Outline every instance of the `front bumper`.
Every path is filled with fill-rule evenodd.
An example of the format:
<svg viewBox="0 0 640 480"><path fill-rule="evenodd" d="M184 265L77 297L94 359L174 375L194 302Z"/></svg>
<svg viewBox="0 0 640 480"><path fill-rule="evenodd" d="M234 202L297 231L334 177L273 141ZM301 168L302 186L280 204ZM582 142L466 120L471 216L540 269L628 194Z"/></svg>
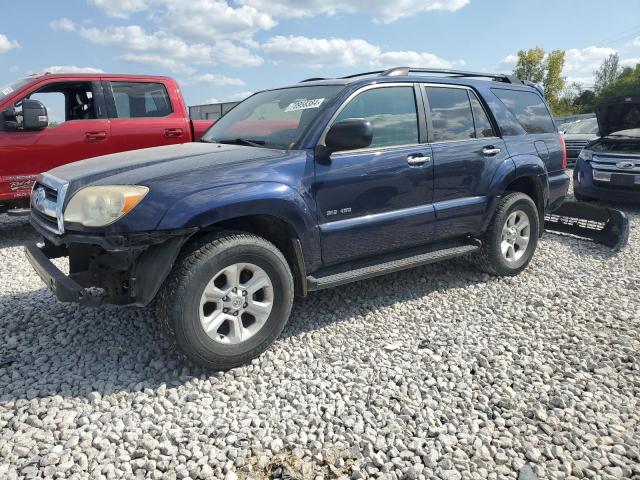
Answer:
<svg viewBox="0 0 640 480"><path fill-rule="evenodd" d="M40 230L44 237L44 245L30 242L25 245L25 253L29 262L39 276L61 302L70 302L92 307L97 307L104 304L146 306L151 302L170 271L181 248L197 229L140 233L114 237L66 234L61 236ZM69 264L69 275L64 274L50 259L68 256Z"/></svg>
<svg viewBox="0 0 640 480"><path fill-rule="evenodd" d="M590 163L578 158L573 175L573 183L574 191L580 195L595 199L626 203L640 203L640 185L627 187L610 185L606 183L594 181L593 176L593 169Z"/></svg>
<svg viewBox="0 0 640 480"><path fill-rule="evenodd" d="M90 295L88 291L79 284L67 276L61 271L51 262L50 258L55 258L45 247L41 247L34 242L27 242L25 245L25 254L29 262L38 275L49 288L57 299L62 302L67 302L78 303L82 305L95 307L102 304L101 297Z"/></svg>

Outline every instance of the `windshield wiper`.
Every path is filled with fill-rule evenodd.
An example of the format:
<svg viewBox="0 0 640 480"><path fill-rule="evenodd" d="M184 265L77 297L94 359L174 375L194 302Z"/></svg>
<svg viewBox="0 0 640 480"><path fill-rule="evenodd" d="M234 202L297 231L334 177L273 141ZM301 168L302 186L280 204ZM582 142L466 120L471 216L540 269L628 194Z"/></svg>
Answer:
<svg viewBox="0 0 640 480"><path fill-rule="evenodd" d="M262 140L252 140L241 138L237 138L235 139L229 139L217 140L216 139L217 143L230 144L245 145L255 147L259 147L265 145L266 142Z"/></svg>

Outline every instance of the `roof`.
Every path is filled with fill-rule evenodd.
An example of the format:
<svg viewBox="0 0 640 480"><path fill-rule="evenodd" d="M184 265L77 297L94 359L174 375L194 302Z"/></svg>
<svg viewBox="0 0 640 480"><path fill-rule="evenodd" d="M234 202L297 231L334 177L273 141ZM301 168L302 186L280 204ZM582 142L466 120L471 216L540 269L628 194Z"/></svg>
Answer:
<svg viewBox="0 0 640 480"><path fill-rule="evenodd" d="M33 75L32 78L40 79L43 78L62 78L66 77L83 78L108 77L115 78L137 78L160 79L170 79L172 77L155 75L133 74L116 74L100 72L92 73L77 73L69 72L53 73L45 72L45 73Z"/></svg>

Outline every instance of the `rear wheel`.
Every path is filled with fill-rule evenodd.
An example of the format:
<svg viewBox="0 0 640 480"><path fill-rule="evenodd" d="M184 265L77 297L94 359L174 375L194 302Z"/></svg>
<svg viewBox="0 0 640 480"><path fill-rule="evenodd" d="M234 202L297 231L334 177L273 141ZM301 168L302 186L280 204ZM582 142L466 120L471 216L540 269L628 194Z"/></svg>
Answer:
<svg viewBox="0 0 640 480"><path fill-rule="evenodd" d="M241 233L222 233L200 241L189 248L182 254L160 293L158 313L175 343L189 358L208 368L223 370L244 364L262 353L280 335L289 317L293 299L293 281L291 272L283 255L273 244L258 236Z"/></svg>
<svg viewBox="0 0 640 480"><path fill-rule="evenodd" d="M518 192L514 192L506 195L499 200L493 219L487 231L483 237L483 246L477 258L479 267L488 273L496 275L515 275L524 270L529 263L536 249L539 235L540 224L536 205L528 195Z"/></svg>

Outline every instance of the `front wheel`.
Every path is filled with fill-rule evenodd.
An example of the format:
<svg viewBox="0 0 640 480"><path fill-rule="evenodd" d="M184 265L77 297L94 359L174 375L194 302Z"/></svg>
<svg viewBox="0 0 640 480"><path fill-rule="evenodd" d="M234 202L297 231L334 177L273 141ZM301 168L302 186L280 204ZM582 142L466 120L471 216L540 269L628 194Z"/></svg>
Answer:
<svg viewBox="0 0 640 480"><path fill-rule="evenodd" d="M180 257L159 295L158 315L176 344L187 356L200 365L217 370L224 370L241 365L260 355L279 336L287 322L292 306L294 286L291 271L285 258L273 244L258 236L241 233L220 233L190 245Z"/></svg>
<svg viewBox="0 0 640 480"><path fill-rule="evenodd" d="M492 222L482 239L483 245L477 259L481 269L493 275L516 275L526 268L531 260L536 249L539 235L540 223L536 205L528 195L518 192L513 192L506 195L499 200Z"/></svg>

